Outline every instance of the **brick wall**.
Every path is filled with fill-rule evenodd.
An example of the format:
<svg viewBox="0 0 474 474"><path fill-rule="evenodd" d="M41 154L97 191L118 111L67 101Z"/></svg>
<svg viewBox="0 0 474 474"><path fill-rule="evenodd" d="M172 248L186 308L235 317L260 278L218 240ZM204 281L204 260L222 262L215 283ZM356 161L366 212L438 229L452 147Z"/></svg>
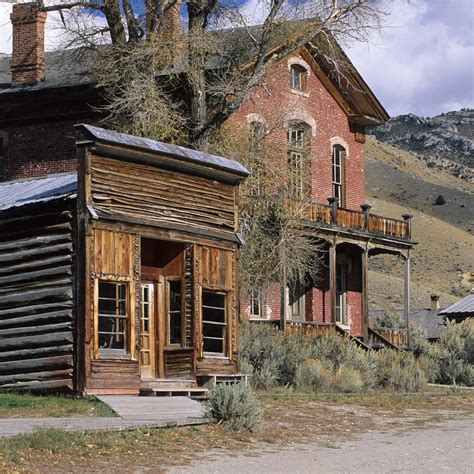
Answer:
<svg viewBox="0 0 474 474"><path fill-rule="evenodd" d="M73 126L78 120L70 120L12 127L1 128L8 136L8 144L5 151L5 180L42 176L48 174L72 171L76 170L76 158L75 136Z"/></svg>
<svg viewBox="0 0 474 474"><path fill-rule="evenodd" d="M306 94L291 92L289 62L304 62L302 57L296 55L278 62L266 76L261 86L231 119L242 125L258 116L274 129L268 138L283 152L279 155L286 158L287 138L286 126L289 120L301 120L312 126L310 150L311 194L315 201L327 203L327 198L332 196L332 146L338 143L346 148L347 156L345 166L346 207L357 210L365 201L365 168L364 144L356 140L356 134L352 131L346 114L315 74L309 73ZM348 277L348 290L346 296L348 321L351 333L357 335L362 334L361 321L362 309L360 253L358 248L344 248L351 261L351 271ZM321 266L318 281L305 295L306 321L330 322L329 268L326 254L326 263ZM266 296L266 313L273 319L278 319L280 315L280 298L278 284ZM242 314L248 314L248 301L242 301ZM276 121L280 122L275 126Z"/></svg>

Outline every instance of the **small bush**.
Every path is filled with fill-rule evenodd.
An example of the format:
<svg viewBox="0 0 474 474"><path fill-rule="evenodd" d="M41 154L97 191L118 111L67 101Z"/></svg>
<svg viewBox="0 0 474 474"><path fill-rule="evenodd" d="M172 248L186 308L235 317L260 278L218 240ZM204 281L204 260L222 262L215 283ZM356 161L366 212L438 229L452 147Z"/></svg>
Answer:
<svg viewBox="0 0 474 474"><path fill-rule="evenodd" d="M250 388L250 387L242 383L228 385L224 384L217 385L211 392L206 407L209 415L218 422L222 422L232 430L237 431L246 430L251 431L255 431L261 422L262 410L260 402Z"/></svg>
<svg viewBox="0 0 474 474"><path fill-rule="evenodd" d="M332 375L330 370L323 366L322 362L312 359L303 362L297 367L295 378L295 385L300 388L310 388L317 391L326 389L332 384Z"/></svg>
<svg viewBox="0 0 474 474"><path fill-rule="evenodd" d="M434 205L442 205L446 204L446 201L444 197L445 196L439 195L438 196L434 202Z"/></svg>
<svg viewBox="0 0 474 474"><path fill-rule="evenodd" d="M363 382L359 371L351 367L344 365L342 365L337 371L334 378L333 385L335 390L345 393L356 393L361 392L364 387L364 383Z"/></svg>

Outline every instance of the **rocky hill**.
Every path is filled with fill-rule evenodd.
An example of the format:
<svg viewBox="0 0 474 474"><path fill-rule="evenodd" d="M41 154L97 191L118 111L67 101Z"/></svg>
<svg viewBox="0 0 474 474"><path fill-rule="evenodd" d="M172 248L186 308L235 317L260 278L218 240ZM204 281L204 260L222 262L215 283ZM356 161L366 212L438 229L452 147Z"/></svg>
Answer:
<svg viewBox="0 0 474 474"><path fill-rule="evenodd" d="M369 137L366 144L366 200L374 206L374 212L397 218L406 211L412 213L414 238L418 243L412 254L412 308L428 308L431 293L439 293L441 306L447 306L469 292L472 285L469 281L474 270L474 184L454 175L449 169L433 166L425 157ZM401 308L403 303L403 270L401 260L393 256L371 257L369 277L371 308ZM443 196L444 204L436 204L438 196Z"/></svg>
<svg viewBox="0 0 474 474"><path fill-rule="evenodd" d="M432 117L419 117L413 114L400 115L389 120L386 125L374 128L372 132L379 141L391 144L403 149L417 154L425 159L429 166L434 166L448 171L456 176L472 182L474 178L474 109L462 109L462 110L445 113Z"/></svg>

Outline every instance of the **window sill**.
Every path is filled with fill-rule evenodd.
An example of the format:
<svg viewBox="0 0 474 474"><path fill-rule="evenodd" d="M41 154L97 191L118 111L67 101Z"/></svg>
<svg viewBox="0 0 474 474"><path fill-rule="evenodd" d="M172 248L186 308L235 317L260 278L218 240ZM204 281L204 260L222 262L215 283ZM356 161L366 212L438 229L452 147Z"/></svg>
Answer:
<svg viewBox="0 0 474 474"><path fill-rule="evenodd" d="M216 355L207 353L203 353L203 358L206 359L215 359L226 360L230 360L229 357L222 355Z"/></svg>
<svg viewBox="0 0 474 474"><path fill-rule="evenodd" d="M309 98L310 95L309 92L296 90L297 89L290 89L290 92L293 94L304 97Z"/></svg>

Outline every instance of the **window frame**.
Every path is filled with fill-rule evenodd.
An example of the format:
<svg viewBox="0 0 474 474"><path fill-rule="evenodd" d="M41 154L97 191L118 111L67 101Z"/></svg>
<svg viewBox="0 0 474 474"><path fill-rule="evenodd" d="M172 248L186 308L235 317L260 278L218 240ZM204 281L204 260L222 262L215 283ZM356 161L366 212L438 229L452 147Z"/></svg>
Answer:
<svg viewBox="0 0 474 474"><path fill-rule="evenodd" d="M301 93L307 93L307 85L308 69L302 65L298 63L294 63L290 65L290 87L291 91ZM297 81L294 80L297 79Z"/></svg>
<svg viewBox="0 0 474 474"><path fill-rule="evenodd" d="M203 357L210 358L228 358L229 346L229 292L223 289L208 288L202 287L201 290L200 306L201 316L201 346L202 348L201 352ZM213 321L205 321L204 316L204 308L208 307L210 308L219 309L216 307L204 305L204 293L209 293L221 295L223 296L224 304L224 323L220 323ZM216 352L206 351L204 340L207 339L222 339L220 338L215 338L204 335L204 324L208 324L216 326L221 326L223 329L222 346L223 350L222 353Z"/></svg>
<svg viewBox="0 0 474 474"><path fill-rule="evenodd" d="M258 320L265 319L265 304L262 292L259 290L255 290L250 292L249 297L249 318ZM258 304L258 313L253 312L254 303Z"/></svg>
<svg viewBox="0 0 474 474"><path fill-rule="evenodd" d="M306 321L306 311L305 300L306 292L303 284L298 284L298 290L303 290L300 296L293 301L293 303L290 303L290 299L291 291L289 287L286 288L287 293L288 309L288 320L292 321L301 322ZM300 311L295 311L296 307L298 307Z"/></svg>
<svg viewBox="0 0 474 474"><path fill-rule="evenodd" d="M165 346L168 348L179 348L184 347L185 343L185 308L184 304L185 300L185 285L184 278L180 277L167 277L165 281L166 295L165 293L166 301L166 317ZM180 320L181 324L180 331L180 342L171 342L171 325L170 308L171 304L170 295L170 282L180 282L181 298L181 309L180 311L181 315Z"/></svg>
<svg viewBox="0 0 474 474"><path fill-rule="evenodd" d="M335 144L332 148L332 166L331 170L332 174L332 196L337 199L337 203L339 207L345 208L346 204L345 173L345 164L347 152L345 147L339 144ZM339 171L339 180L337 180L337 171ZM339 162L337 163L336 156Z"/></svg>
<svg viewBox="0 0 474 474"><path fill-rule="evenodd" d="M288 124L287 136L288 158L288 194L291 199L302 199L305 189L304 170L308 155L308 151L310 147L310 135L311 126L303 121L293 121Z"/></svg>
<svg viewBox="0 0 474 474"><path fill-rule="evenodd" d="M99 360L108 360L112 359L127 360L135 360L136 356L135 351L135 329L134 325L135 321L135 286L133 282L130 278L107 277L101 276L94 279L94 359ZM125 294L126 314L125 318L128 331L124 331L125 346L124 349L108 349L100 348L99 341L100 337L99 324L101 317L110 317L108 316L100 316L99 310L100 304L100 283L105 283L118 285L122 284L125 285Z"/></svg>
<svg viewBox="0 0 474 474"><path fill-rule="evenodd" d="M250 194L254 196L258 196L262 194L262 185L263 169L262 156L263 158L262 141L266 134L266 129L265 124L258 120L252 120L249 124L249 133L251 145L255 145L255 149L252 152L249 168L253 179L250 191ZM260 129L258 133L255 132L258 127Z"/></svg>
<svg viewBox="0 0 474 474"><path fill-rule="evenodd" d="M344 262L336 261L336 290L335 319L335 323L341 326L347 326L347 281L348 265ZM338 320L338 311L340 316Z"/></svg>

